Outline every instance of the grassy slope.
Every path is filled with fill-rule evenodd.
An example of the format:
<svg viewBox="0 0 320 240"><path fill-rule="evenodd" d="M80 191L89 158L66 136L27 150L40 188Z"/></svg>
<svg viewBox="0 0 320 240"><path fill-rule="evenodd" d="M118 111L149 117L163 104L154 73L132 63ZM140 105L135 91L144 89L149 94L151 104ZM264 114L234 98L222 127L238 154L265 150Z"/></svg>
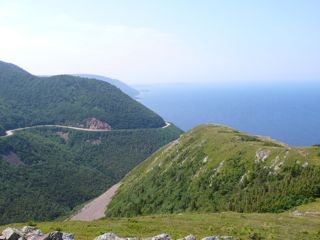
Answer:
<svg viewBox="0 0 320 240"><path fill-rule="evenodd" d="M156 213L169 213L189 211L206 212L218 211L261 212L280 212L302 203L310 201L319 195L320 169L319 147L293 148L266 138L247 135L226 127L213 125L202 125L185 134L176 141L159 150L127 175L120 190L111 203L108 209L108 216L123 216L146 215ZM258 161L256 154L263 152L267 153L267 159Z"/></svg>
<svg viewBox="0 0 320 240"><path fill-rule="evenodd" d="M306 217L294 216L289 213L273 214L246 213L241 213L223 212L225 213L205 214L190 213L167 215L156 215L140 217L113 219L107 219L91 222L47 222L37 223L37 227L46 232L53 231L57 229L74 233L76 239L81 240L93 239L97 236L105 232L112 232L120 236L125 237L139 236L140 237L149 237L164 232L168 233L175 239L183 237L191 233L199 239L205 236L216 235L231 235L240 239L250 239L249 236L255 233L262 239L320 239L320 233L319 229L320 221L320 217ZM15 224L9 226L15 226L20 227L26 224ZM5 229L3 225L0 230Z"/></svg>
<svg viewBox="0 0 320 240"><path fill-rule="evenodd" d="M40 221L53 219L66 214L79 204L97 196L119 180L131 169L160 147L172 140L177 138L182 132L172 125L164 129L121 130L106 132L84 132L59 128L43 128L20 131L9 137L0 138L0 223L23 221L31 219ZM10 152L16 153L24 165L14 166L10 165L1 159Z"/></svg>

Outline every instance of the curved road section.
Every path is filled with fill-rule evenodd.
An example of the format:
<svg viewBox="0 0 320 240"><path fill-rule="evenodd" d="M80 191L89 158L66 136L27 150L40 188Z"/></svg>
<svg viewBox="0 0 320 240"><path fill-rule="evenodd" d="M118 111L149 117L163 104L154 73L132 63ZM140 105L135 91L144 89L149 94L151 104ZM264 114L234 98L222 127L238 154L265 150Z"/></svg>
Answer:
<svg viewBox="0 0 320 240"><path fill-rule="evenodd" d="M56 127L72 129L82 131L99 132L104 132L111 131L113 130L105 129L95 129L83 128L67 126L59 125L38 125L34 126L28 127L14 129L12 130L8 130L4 133L6 133L6 135L0 137L6 137L11 136L15 133L14 132L27 129L30 129L44 127ZM172 124L168 122L166 122L166 125L161 128L163 129L168 127Z"/></svg>
<svg viewBox="0 0 320 240"><path fill-rule="evenodd" d="M68 126L58 125L36 125L38 126L33 126L29 127L19 128L11 130L7 130L6 133L6 135L2 137L12 136L14 133L14 132L23 130L36 128L47 127L56 127L72 129L82 131L100 132L103 132L110 131L112 130L104 129L95 129L81 128Z"/></svg>

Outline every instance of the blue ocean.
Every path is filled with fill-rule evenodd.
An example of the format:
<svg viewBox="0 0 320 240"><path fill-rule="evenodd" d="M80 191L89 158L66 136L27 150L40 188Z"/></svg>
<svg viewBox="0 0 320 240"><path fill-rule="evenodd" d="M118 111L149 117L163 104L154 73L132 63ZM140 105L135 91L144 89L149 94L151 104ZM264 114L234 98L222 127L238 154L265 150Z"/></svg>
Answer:
<svg viewBox="0 0 320 240"><path fill-rule="evenodd" d="M316 83L301 84L279 84L249 85L251 84L238 85L196 84L191 83L187 84L162 84L143 86L134 86L142 93L137 97L139 101L159 114L167 121L171 122L186 131L200 124L205 123L223 124L250 134L268 136L293 146L304 146L316 144L320 144L320 84Z"/></svg>

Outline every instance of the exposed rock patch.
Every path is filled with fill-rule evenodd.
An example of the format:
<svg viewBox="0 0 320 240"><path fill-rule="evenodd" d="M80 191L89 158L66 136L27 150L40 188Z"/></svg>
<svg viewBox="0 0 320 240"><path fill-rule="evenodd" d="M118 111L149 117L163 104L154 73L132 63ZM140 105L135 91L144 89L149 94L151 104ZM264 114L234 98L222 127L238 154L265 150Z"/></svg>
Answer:
<svg viewBox="0 0 320 240"><path fill-rule="evenodd" d="M258 163L263 162L267 159L269 155L269 151L267 150L260 150L256 152L255 158L255 162Z"/></svg>
<svg viewBox="0 0 320 240"><path fill-rule="evenodd" d="M237 239L231 236L208 236L210 237L206 237L201 240L233 240Z"/></svg>
<svg viewBox="0 0 320 240"><path fill-rule="evenodd" d="M179 239L180 240L196 240L196 238L191 234L183 238Z"/></svg>
<svg viewBox="0 0 320 240"><path fill-rule="evenodd" d="M160 234L151 238L151 240L171 240L172 239L168 234L164 233Z"/></svg>
<svg viewBox="0 0 320 240"><path fill-rule="evenodd" d="M86 127L93 130L111 130L111 126L107 123L99 120L98 119L93 117L94 118L91 118L87 119L86 123Z"/></svg>

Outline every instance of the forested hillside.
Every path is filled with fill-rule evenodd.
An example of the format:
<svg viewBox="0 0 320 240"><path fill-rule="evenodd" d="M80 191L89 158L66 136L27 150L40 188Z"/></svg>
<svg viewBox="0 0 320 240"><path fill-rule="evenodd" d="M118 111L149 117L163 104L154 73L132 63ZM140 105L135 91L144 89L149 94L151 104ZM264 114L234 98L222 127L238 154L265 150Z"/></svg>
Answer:
<svg viewBox="0 0 320 240"><path fill-rule="evenodd" d="M320 146L304 147L291 147L267 138L248 135L226 127L214 125L202 125L184 134L177 140L159 150L127 175L119 191L113 199L107 210L107 216L123 216L144 215L157 213L202 212L235 211L240 212L281 212L320 197Z"/></svg>
<svg viewBox="0 0 320 240"><path fill-rule="evenodd" d="M42 221L51 220L70 213L73 208L98 195L120 180L127 172L161 146L181 135L181 130L172 125L166 128L133 130L117 130L106 132L89 132L60 128L50 128L46 127L19 131L9 137L0 137L0 224L11 222L18 222L30 220Z"/></svg>
<svg viewBox="0 0 320 240"><path fill-rule="evenodd" d="M105 82L96 80L65 75L46 77L39 77L31 75L22 69L12 64L0 62L0 134L3 133L2 127L7 130L21 127L45 124L58 124L85 127L88 119L95 118L111 126L112 129L154 128L161 127L166 125L162 118L144 106L123 93L117 88Z"/></svg>
<svg viewBox="0 0 320 240"><path fill-rule="evenodd" d="M52 220L67 214L80 204L99 195L121 179L126 173L160 147L176 138L181 134L181 130L172 125L162 128L166 125L163 119L155 113L125 94L116 87L105 82L93 79L64 75L48 77L37 77L14 65L0 61L0 195L0 224L4 223L31 220ZM44 125L63 125L104 131L82 131L54 126L49 127ZM6 130L28 127L35 127L17 131L11 136L1 136L6 134Z"/></svg>

